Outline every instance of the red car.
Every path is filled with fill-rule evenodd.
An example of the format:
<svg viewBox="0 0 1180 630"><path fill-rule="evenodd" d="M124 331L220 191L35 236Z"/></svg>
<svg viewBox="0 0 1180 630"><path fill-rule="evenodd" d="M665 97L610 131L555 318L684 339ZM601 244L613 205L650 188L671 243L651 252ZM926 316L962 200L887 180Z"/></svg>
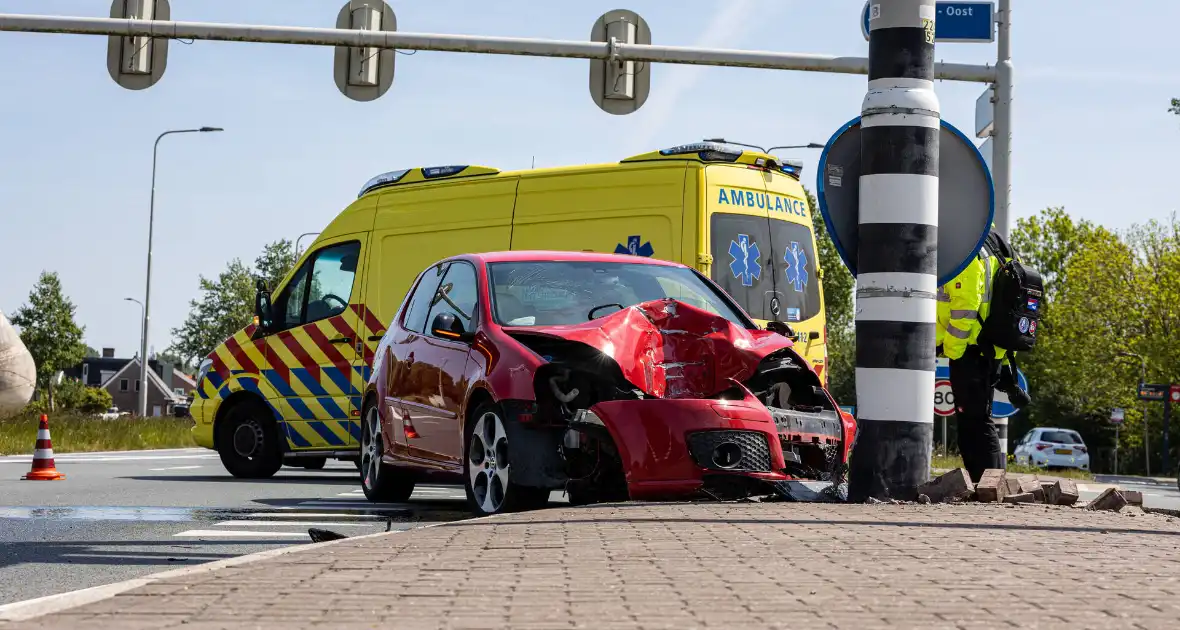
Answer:
<svg viewBox="0 0 1180 630"><path fill-rule="evenodd" d="M854 419L840 411L812 369L793 350L789 337L759 328L715 283L687 266L635 256L563 252L518 251L457 256L435 264L419 276L378 347L362 410L361 480L365 495L372 501L407 501L417 481L463 482L472 512L482 515L544 506L552 490L563 489L573 504L632 499L719 498L775 494L777 484L799 479L833 479L845 466L855 431Z"/></svg>

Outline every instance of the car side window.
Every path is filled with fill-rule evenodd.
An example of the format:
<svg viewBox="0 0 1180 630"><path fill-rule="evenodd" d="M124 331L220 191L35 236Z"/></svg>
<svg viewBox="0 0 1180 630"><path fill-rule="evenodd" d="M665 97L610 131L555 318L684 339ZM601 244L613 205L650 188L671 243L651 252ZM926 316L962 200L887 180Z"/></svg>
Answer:
<svg viewBox="0 0 1180 630"><path fill-rule="evenodd" d="M423 333L425 328L432 301L448 265L436 265L423 273L421 280L409 301L402 324L404 329L418 333Z"/></svg>
<svg viewBox="0 0 1180 630"><path fill-rule="evenodd" d="M477 282L474 266L464 262L453 262L447 271L433 298L427 321L428 327L438 314L448 312L453 314L463 325L465 330L472 331L477 299Z"/></svg>

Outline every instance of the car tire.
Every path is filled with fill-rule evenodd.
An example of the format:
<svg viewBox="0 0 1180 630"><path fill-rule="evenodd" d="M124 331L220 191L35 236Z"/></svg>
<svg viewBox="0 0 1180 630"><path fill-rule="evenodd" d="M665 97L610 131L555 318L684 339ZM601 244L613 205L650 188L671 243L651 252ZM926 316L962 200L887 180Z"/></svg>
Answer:
<svg viewBox="0 0 1180 630"><path fill-rule="evenodd" d="M474 515L482 516L541 508L547 504L550 490L546 488L538 488L518 485L513 480L511 463L513 456L524 456L514 451L507 434L503 412L499 406L491 403L478 407L466 424L464 434L464 485L469 508Z"/></svg>
<svg viewBox="0 0 1180 630"><path fill-rule="evenodd" d="M276 425L269 411L262 403L255 401L243 401L228 409L225 416L218 424L215 440L215 446L224 467L234 477L250 479L271 478L283 465L283 454Z"/></svg>
<svg viewBox="0 0 1180 630"><path fill-rule="evenodd" d="M315 458L301 458L296 461L295 466L308 470L320 470L325 468L327 457L317 457Z"/></svg>
<svg viewBox="0 0 1180 630"><path fill-rule="evenodd" d="M384 445L381 431L379 411L375 405L369 404L363 410L361 428L361 453L357 461L363 493L370 502L407 502L412 494L415 486L415 478L403 470L383 463Z"/></svg>

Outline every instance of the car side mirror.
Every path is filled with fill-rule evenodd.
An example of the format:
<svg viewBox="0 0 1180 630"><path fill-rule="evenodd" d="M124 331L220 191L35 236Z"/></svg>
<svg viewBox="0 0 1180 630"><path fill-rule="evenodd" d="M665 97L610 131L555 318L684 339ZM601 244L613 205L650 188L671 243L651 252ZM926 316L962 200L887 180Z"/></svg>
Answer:
<svg viewBox="0 0 1180 630"><path fill-rule="evenodd" d="M811 331L808 336L809 340L814 340L820 338L820 333L817 331Z"/></svg>
<svg viewBox="0 0 1180 630"><path fill-rule="evenodd" d="M766 326L767 330L774 332L792 339L795 337L795 333L791 327L787 323L780 321L769 321Z"/></svg>
<svg viewBox="0 0 1180 630"><path fill-rule="evenodd" d="M269 291L264 280L260 278L256 280L255 311L256 323L260 330L264 331L268 331L272 329L274 324Z"/></svg>
<svg viewBox="0 0 1180 630"><path fill-rule="evenodd" d="M431 331L433 335L443 338L466 342L470 340L474 335L464 329L463 323L452 313L448 312L443 312L436 315L431 325Z"/></svg>

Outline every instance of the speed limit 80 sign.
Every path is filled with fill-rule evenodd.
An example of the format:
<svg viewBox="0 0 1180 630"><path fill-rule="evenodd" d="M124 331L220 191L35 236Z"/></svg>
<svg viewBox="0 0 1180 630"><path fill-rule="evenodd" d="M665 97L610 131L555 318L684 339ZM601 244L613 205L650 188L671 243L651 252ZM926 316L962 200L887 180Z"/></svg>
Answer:
<svg viewBox="0 0 1180 630"><path fill-rule="evenodd" d="M934 401L934 410L937 415L942 416L949 416L954 414L955 408L954 397L950 380L939 380L935 382Z"/></svg>

